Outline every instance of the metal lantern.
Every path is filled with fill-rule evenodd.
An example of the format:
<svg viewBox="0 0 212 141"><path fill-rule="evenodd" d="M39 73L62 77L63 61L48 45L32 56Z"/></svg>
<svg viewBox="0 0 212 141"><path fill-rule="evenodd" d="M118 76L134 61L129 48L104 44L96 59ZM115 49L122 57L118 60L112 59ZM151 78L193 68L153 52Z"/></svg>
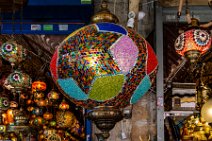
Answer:
<svg viewBox="0 0 212 141"><path fill-rule="evenodd" d="M68 111L57 111L56 115L56 119L57 125L61 128L70 128L74 126L74 124L76 121L77 120L75 116L72 112Z"/></svg>
<svg viewBox="0 0 212 141"><path fill-rule="evenodd" d="M211 45L212 40L211 39L210 35L204 30L198 29L191 29L187 31L178 36L178 37L175 42L175 46L176 52L182 56L184 56L192 63L194 63L200 55L208 51Z"/></svg>
<svg viewBox="0 0 212 141"><path fill-rule="evenodd" d="M28 124L29 118L25 112L24 112L22 108L21 108L17 114L16 114L14 118L15 122L15 125L22 126L26 126Z"/></svg>
<svg viewBox="0 0 212 141"><path fill-rule="evenodd" d="M31 88L31 83L32 81L29 75L18 70L15 70L14 72L9 75L5 81L4 85L7 89L12 91L15 92L19 93L23 90Z"/></svg>
<svg viewBox="0 0 212 141"><path fill-rule="evenodd" d="M1 46L0 53L3 58L11 63L12 66L14 66L14 65L19 63L24 60L25 60L26 56L27 56L27 52L25 48L24 48L20 45L15 42L16 41L11 40L10 41L6 41L8 42L2 44Z"/></svg>

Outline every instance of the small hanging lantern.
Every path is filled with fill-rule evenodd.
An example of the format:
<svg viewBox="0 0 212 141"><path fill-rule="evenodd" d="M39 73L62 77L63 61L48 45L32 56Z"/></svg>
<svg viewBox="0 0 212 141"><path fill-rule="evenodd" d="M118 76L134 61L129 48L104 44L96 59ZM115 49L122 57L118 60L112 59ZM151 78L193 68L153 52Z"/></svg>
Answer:
<svg viewBox="0 0 212 141"><path fill-rule="evenodd" d="M8 42L2 44L0 51L1 56L6 60L10 62L13 67L16 64L18 64L22 61L26 59L27 53L26 49L24 48L20 45L15 42L16 41L11 40L10 41L6 41Z"/></svg>
<svg viewBox="0 0 212 141"><path fill-rule="evenodd" d="M33 124L37 126L44 125L45 123L45 121L42 117L38 116L40 117L36 117L33 122Z"/></svg>
<svg viewBox="0 0 212 141"><path fill-rule="evenodd" d="M10 104L9 99L4 92L0 94L0 110L1 108L0 112L2 110L7 110L8 109Z"/></svg>
<svg viewBox="0 0 212 141"><path fill-rule="evenodd" d="M68 110L69 108L69 104L63 99L64 100L60 103L59 108L59 109L64 110Z"/></svg>
<svg viewBox="0 0 212 141"><path fill-rule="evenodd" d="M36 104L40 107L48 106L47 105L47 101L45 99L41 99L37 101Z"/></svg>
<svg viewBox="0 0 212 141"><path fill-rule="evenodd" d="M54 90L51 90L48 94L48 99L52 102L54 102L59 99L59 93Z"/></svg>
<svg viewBox="0 0 212 141"><path fill-rule="evenodd" d="M56 119L57 125L61 128L68 128L73 127L74 123L76 122L76 118L74 114L72 112L68 111L57 111L56 115Z"/></svg>
<svg viewBox="0 0 212 141"><path fill-rule="evenodd" d="M29 75L25 73L24 73L21 71L17 70L15 71L9 75L5 81L4 85L7 89L13 91L11 92L21 93L21 91L27 89L31 88L31 83L32 81Z"/></svg>
<svg viewBox="0 0 212 141"><path fill-rule="evenodd" d="M18 114L19 110L17 109L18 105L17 102L13 101L10 102L10 107L6 112L2 114L3 124L5 125L9 125L7 124L11 125L14 125L14 117Z"/></svg>
<svg viewBox="0 0 212 141"><path fill-rule="evenodd" d="M32 115L33 114L37 116L41 116L43 113L43 109L41 108L36 107L36 109L35 107L32 111Z"/></svg>
<svg viewBox="0 0 212 141"><path fill-rule="evenodd" d="M180 35L179 35L174 44L176 52L182 56L184 56L192 63L196 62L196 61L201 54L203 54L208 51L211 45L212 40L211 39L210 35L204 30L198 29L194 29L194 28L187 31L186 31ZM192 19L192 24L194 24L190 27L197 27L197 23L196 19Z"/></svg>
<svg viewBox="0 0 212 141"><path fill-rule="evenodd" d="M50 121L53 117L53 114L47 111L47 113L46 111L43 115L43 118L48 121L49 119Z"/></svg>
<svg viewBox="0 0 212 141"><path fill-rule="evenodd" d="M34 81L32 84L32 91L33 93L37 91L45 91L47 86L46 87L46 83L42 81Z"/></svg>

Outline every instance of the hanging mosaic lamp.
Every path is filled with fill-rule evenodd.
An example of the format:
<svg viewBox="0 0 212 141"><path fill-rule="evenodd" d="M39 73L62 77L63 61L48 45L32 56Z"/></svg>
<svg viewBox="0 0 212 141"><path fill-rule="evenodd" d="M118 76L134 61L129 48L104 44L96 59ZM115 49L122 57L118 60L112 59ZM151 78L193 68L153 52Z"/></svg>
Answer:
<svg viewBox="0 0 212 141"><path fill-rule="evenodd" d="M45 82L41 81L34 81L32 84L32 93L39 91L45 91L47 87Z"/></svg>
<svg viewBox="0 0 212 141"><path fill-rule="evenodd" d="M0 112L1 114L2 110L7 110L9 108L10 104L10 103L9 99L7 95L4 91L0 93Z"/></svg>
<svg viewBox="0 0 212 141"><path fill-rule="evenodd" d="M62 42L61 46L57 49L52 58L50 65L52 76L54 80L64 95L77 105L87 108L92 108L100 106L113 106L119 108L124 107L137 102L150 88L155 77L158 62L155 54L152 48L148 42L132 29L123 27L113 23L96 23L81 28L71 34Z"/></svg>
<svg viewBox="0 0 212 141"><path fill-rule="evenodd" d="M3 58L11 63L12 66L19 64L21 61L25 60L27 55L27 51L26 49L22 47L22 45L17 44L15 41L11 40L10 40L6 42L1 45L0 53L2 57Z"/></svg>
<svg viewBox="0 0 212 141"><path fill-rule="evenodd" d="M25 90L31 88L31 85L32 81L29 75L19 70L15 70L13 73L9 74L9 75L5 81L4 85L7 89L12 91L13 92L19 93L23 90Z"/></svg>
<svg viewBox="0 0 212 141"><path fill-rule="evenodd" d="M63 99L61 103L59 105L59 109L62 110L68 110L69 108L69 104Z"/></svg>
<svg viewBox="0 0 212 141"><path fill-rule="evenodd" d="M188 30L183 33L179 35L175 42L174 46L176 51L179 55L184 56L192 63L196 62L196 61L201 54L203 54L208 51L211 46L211 42L212 42L211 36L207 33L207 31L201 29L197 29L193 28L193 29ZM198 26L195 24L195 28L196 27ZM195 23L196 23L194 18L194 22Z"/></svg>
<svg viewBox="0 0 212 141"><path fill-rule="evenodd" d="M57 111L56 114L56 119L57 125L61 128L70 128L74 126L74 122L75 124L77 120L74 114L70 111L66 110L67 111Z"/></svg>
<svg viewBox="0 0 212 141"><path fill-rule="evenodd" d="M53 102L54 100L54 102L59 99L59 93L54 90L51 90L48 94L47 96L49 100Z"/></svg>

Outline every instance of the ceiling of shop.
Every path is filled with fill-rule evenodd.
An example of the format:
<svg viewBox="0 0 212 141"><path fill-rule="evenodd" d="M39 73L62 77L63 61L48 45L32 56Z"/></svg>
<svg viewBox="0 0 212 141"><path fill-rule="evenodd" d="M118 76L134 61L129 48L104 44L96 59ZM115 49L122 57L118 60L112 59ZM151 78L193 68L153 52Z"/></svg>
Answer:
<svg viewBox="0 0 212 141"><path fill-rule="evenodd" d="M160 3L165 7L169 7L178 6L179 5L179 1L181 0L159 0ZM188 0L188 3L189 5L198 6L208 5L208 0ZM185 3L185 0L184 1Z"/></svg>

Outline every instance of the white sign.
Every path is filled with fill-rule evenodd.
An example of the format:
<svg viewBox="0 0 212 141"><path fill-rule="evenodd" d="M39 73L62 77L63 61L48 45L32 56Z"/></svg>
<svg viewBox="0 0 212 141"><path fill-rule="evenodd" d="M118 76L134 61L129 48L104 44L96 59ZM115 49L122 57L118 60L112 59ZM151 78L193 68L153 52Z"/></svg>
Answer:
<svg viewBox="0 0 212 141"><path fill-rule="evenodd" d="M68 24L60 24L59 27L59 31L68 31Z"/></svg>
<svg viewBox="0 0 212 141"><path fill-rule="evenodd" d="M40 31L41 29L41 25L39 24L31 24L31 30L34 31Z"/></svg>

